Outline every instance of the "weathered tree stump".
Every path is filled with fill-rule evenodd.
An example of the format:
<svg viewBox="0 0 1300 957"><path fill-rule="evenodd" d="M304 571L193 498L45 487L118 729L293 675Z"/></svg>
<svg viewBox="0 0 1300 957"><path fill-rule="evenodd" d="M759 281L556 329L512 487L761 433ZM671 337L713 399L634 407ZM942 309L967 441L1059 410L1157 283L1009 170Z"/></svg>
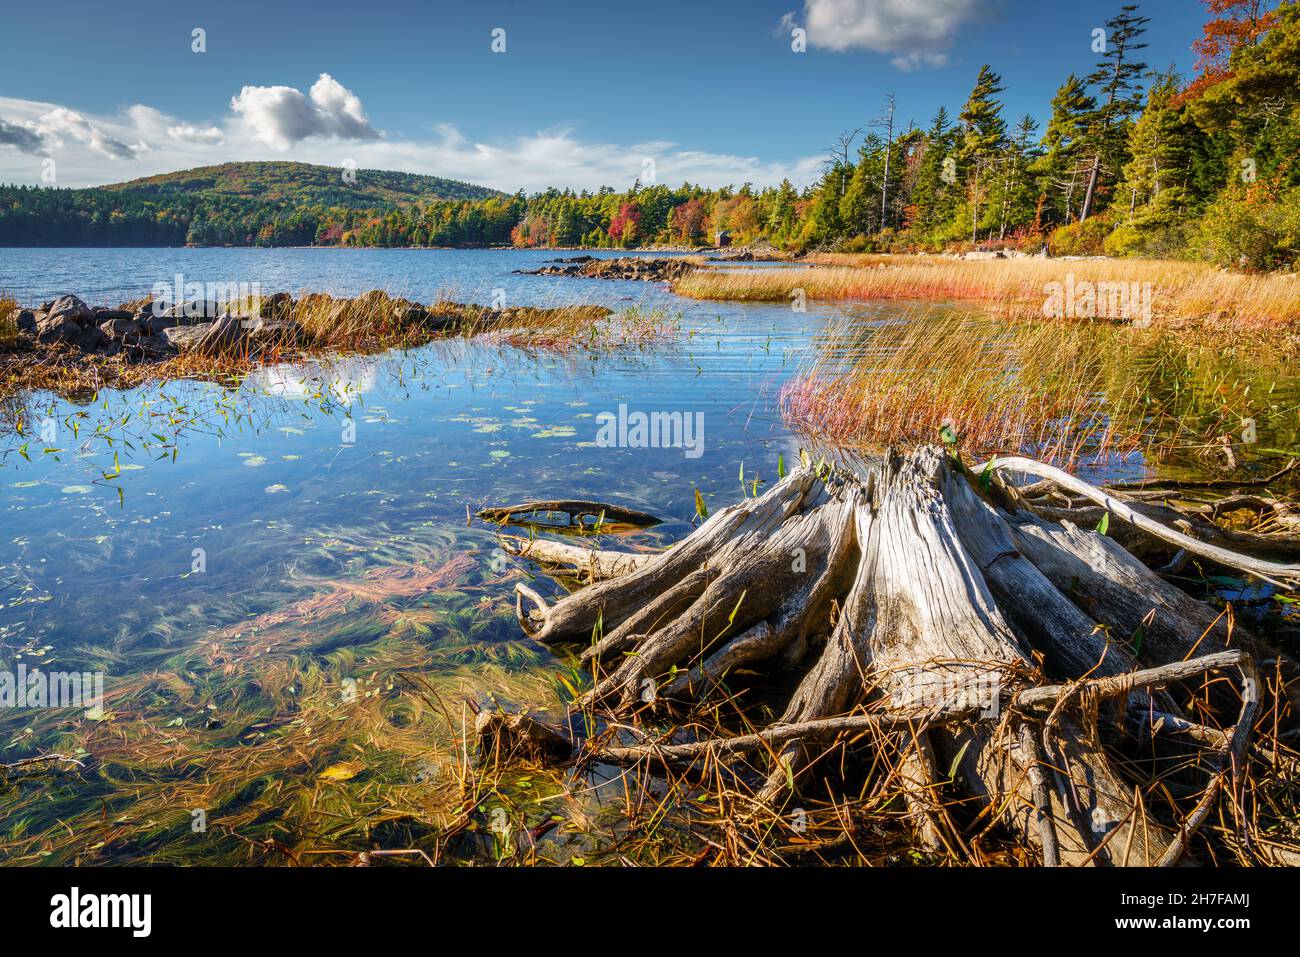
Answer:
<svg viewBox="0 0 1300 957"><path fill-rule="evenodd" d="M981 483L936 447L887 456L853 471L802 466L759 496L716 513L686 539L654 558L611 552L559 556L611 574L551 604L525 585L518 586L518 616L525 633L542 642L585 642L596 682L574 709L604 707L623 713L706 698L737 667L794 670L799 677L778 721L752 735L683 744L603 748L597 756L610 761L652 760L666 764L760 752L772 757L762 799L780 806L805 781L828 738L872 729L876 745L893 740L904 794L922 832L934 830L933 766L958 768L957 785L1021 839L1041 849L1045 863L1170 863L1182 856L1200 819L1159 822L1150 813L1138 786L1113 768L1098 728L1099 719L1123 729L1126 706L1174 714L1178 706L1160 687L1211 670L1239 671L1241 711L1233 731L1213 740L1224 762L1207 795L1239 769L1259 694L1250 655L1226 649L1227 628L1220 613L1173 587L1103 534L1045 520L1015 505L1016 495L994 483ZM1253 573L1300 580L1300 568L1248 559ZM1179 547L1196 547L1175 532Z"/></svg>

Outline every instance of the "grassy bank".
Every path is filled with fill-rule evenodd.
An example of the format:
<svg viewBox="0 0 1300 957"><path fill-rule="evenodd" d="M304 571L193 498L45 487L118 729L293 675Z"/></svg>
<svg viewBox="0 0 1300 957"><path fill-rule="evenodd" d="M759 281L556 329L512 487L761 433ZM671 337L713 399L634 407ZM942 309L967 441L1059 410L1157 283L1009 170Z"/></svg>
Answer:
<svg viewBox="0 0 1300 957"><path fill-rule="evenodd" d="M889 256L822 253L806 257L801 268L700 270L674 283L674 291L691 298L727 301L791 301L799 288L811 300L975 302L995 305L1004 317L1027 319L1050 315L1054 286L1073 287L1078 293L1072 302L1061 296L1063 318L1140 319L1141 309L1131 309L1132 315L1111 315L1115 283L1150 294L1150 322L1176 328L1280 332L1294 343L1300 331L1300 281L1292 274L1251 275L1225 272L1203 264L1157 260L1071 260L1028 258L965 261L941 256ZM1088 315L1086 290L1090 285L1094 299L1093 315Z"/></svg>

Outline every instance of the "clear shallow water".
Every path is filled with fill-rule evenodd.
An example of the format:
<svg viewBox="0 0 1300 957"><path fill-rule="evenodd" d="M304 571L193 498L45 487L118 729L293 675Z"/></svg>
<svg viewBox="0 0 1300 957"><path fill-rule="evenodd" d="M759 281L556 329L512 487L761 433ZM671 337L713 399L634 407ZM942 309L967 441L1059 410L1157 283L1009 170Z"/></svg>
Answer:
<svg viewBox="0 0 1300 957"><path fill-rule="evenodd" d="M245 756L243 728L333 706L345 681L371 680L395 701L400 674L418 673L448 694L556 706L550 677L568 664L522 639L513 620L512 586L527 570L498 551L493 530L467 521L467 510L530 499L575 497L614 501L659 515L665 524L630 539L645 544L677 540L691 529L697 488L714 510L741 497L740 477L774 480L780 453L791 463L798 447L776 414L777 390L835 309L813 306L803 315L781 305L720 306L678 299L655 284L516 275L560 254L545 252L389 250L6 250L0 285L30 303L70 290L95 304L125 302L180 271L189 282L260 282L264 293L283 289L355 294L377 287L426 302L441 294L487 303L500 288L512 306L586 302L667 309L680 323L668 340L625 352L532 353L483 341L449 340L414 350L260 370L236 390L209 383L177 382L101 395L84 405L41 394L8 411L0 445L0 665L106 673L109 719L91 723L78 713L0 712L0 748L17 758L49 748L84 751L85 768L66 775L49 800L14 794L11 820L24 822L0 847L10 860L221 860L238 845L189 844L182 814L145 839L133 832L55 837L56 819L92 818L93 802L157 804L158 814L197 778L242 759L263 787L311 790L322 767L364 749L375 786L412 779L414 754L389 727L314 750L296 741ZM598 448L596 415L632 411L701 414L704 438L698 458L681 449ZM284 831L297 840L322 822L307 814ZM302 695L320 681L312 707ZM12 431L21 415L28 435Z"/></svg>
<svg viewBox="0 0 1300 957"><path fill-rule="evenodd" d="M439 341L410 352L316 361L259 371L236 389L200 382L174 382L75 402L41 394L0 406L0 671L26 667L104 672L108 697L102 721L73 710L0 709L0 763L54 749L82 763L0 789L0 862L284 862L275 852L250 853L246 840L271 838L300 852L419 845L453 822L458 801L449 767L463 700L558 709L555 675L574 676L573 661L523 640L513 618L512 589L529 569L499 552L494 530L466 518L480 507L548 497L610 500L659 515L665 524L623 540L639 546L677 541L691 530L697 488L714 511L742 497L740 477L775 479L778 455L793 463L799 443L777 413L777 392L842 307L812 303L803 315L782 304L715 304L677 298L656 284L516 274L569 254L537 251L168 249L84 250L0 250L0 289L32 303L69 291L106 305L145 295L156 282L259 283L264 294L282 289L353 295L376 287L423 302L442 296L487 303L501 290L507 305L599 304L661 309L678 318L677 330L662 341L623 351L530 352L480 339ZM599 448L597 414L641 411L703 416L703 450ZM604 800L594 791L569 802L548 854L554 859L592 851ZM557 809L518 799L510 808L530 827ZM908 305L854 307L863 323L899 315ZM321 773L340 764L362 768L344 781L322 782ZM482 858L487 845L468 841L456 854ZM1279 415L1294 412L1292 392L1277 393ZM191 829L195 810L209 815L211 831ZM1111 475L1139 477L1137 464Z"/></svg>

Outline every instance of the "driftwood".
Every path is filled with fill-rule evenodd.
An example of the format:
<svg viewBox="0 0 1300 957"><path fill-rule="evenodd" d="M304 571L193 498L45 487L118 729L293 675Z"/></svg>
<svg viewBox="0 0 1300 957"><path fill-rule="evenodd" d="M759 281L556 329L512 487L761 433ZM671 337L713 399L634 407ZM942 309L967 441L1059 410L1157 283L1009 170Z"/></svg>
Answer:
<svg viewBox="0 0 1300 957"><path fill-rule="evenodd" d="M933 766L955 769L950 786L983 803L984 814L1039 851L1047 864L1171 863L1185 857L1194 833L1216 803L1226 778L1237 782L1260 693L1249 654L1224 647L1231 635L1224 616L1175 588L1103 534L1052 523L1014 506L1014 494L982 493L971 475L934 447L884 457L853 472L799 468L758 497L717 512L675 547L652 557L578 551L561 556L575 567L587 553L594 583L552 603L524 584L517 586L519 622L528 635L545 643L582 642L596 680L574 709L608 709L624 714L678 708L709 697L741 667L793 671L799 678L773 725L745 735L700 741L650 741L632 746L591 742L584 757L618 763L688 764L756 758L768 768L755 786L760 799L780 807L811 778L828 742L855 740L869 748L894 747L907 804L921 825L933 825ZM1189 819L1153 819L1139 785L1112 767L1097 723L1115 724L1106 734L1123 734L1126 704L1177 713L1175 698L1164 689L1212 670L1241 672L1240 711L1232 730L1207 743L1221 755L1210 783ZM1180 548L1287 581L1300 569L1223 553L1174 536ZM1115 515L1139 522L1121 503L1097 492ZM1008 460L1004 466L1026 471L1024 460Z"/></svg>
<svg viewBox="0 0 1300 957"><path fill-rule="evenodd" d="M571 525L586 526L616 524L639 528L650 527L661 523L660 519L647 513L617 505L585 500L546 500L480 510L477 515L481 520L498 524L531 524L545 527L547 523L522 521L522 517L542 515L550 513L568 515Z"/></svg>

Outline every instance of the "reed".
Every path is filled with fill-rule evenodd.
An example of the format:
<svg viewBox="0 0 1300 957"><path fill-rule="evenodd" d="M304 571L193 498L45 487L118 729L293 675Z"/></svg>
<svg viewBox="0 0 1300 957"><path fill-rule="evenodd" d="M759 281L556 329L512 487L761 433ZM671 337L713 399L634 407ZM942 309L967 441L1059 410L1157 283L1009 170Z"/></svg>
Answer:
<svg viewBox="0 0 1300 957"><path fill-rule="evenodd" d="M1129 456L1168 460L1184 454L1230 455L1241 450L1243 423L1253 420L1260 431L1285 429L1297 410L1274 393L1269 374L1286 372L1185 343L1165 330L1060 321L1004 321L980 315L917 309L891 322L869 326L850 318L833 328L817 345L812 357L781 391L781 406L787 419L798 431L841 446L870 449L932 442L942 437L975 456L1016 451L1071 467L1085 459Z"/></svg>
<svg viewBox="0 0 1300 957"><path fill-rule="evenodd" d="M1069 260L1032 258L969 261L937 256L892 256L819 253L805 257L801 268L743 269L709 269L696 271L674 283L674 291L692 298L729 301L790 301L800 288L811 300L894 300L991 303L1006 317L1027 319L1045 317L1054 284L1121 284L1149 291L1152 324L1174 327L1197 327L1213 330L1285 331L1293 336L1300 327L1300 282L1294 274L1242 274L1225 272L1204 264L1156 260ZM1064 318L1134 319L1130 316L1108 316L1100 305L1095 316L1069 314Z"/></svg>

